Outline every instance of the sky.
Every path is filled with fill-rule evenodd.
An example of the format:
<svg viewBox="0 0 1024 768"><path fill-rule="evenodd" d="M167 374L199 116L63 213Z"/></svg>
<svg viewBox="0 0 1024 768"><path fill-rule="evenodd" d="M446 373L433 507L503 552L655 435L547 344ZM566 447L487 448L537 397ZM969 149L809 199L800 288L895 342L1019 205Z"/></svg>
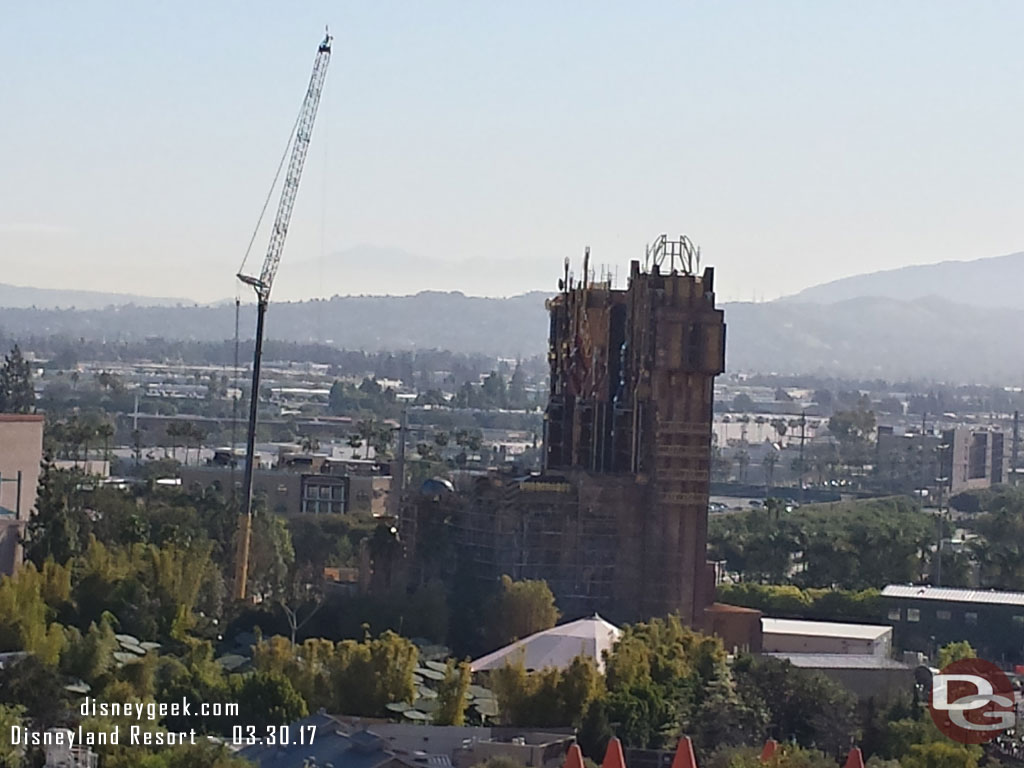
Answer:
<svg viewBox="0 0 1024 768"><path fill-rule="evenodd" d="M455 1L361 2L70 2L9 0L0 6L0 264L0 282L214 301L236 295L238 270L300 105L325 23L334 36L333 56L274 295L278 299L445 288L481 296L554 288L566 256L578 264L587 245L594 262L622 275L658 233L686 234L701 246L721 300L766 300L838 277L912 264L993 256L1024 250L1024 159L1022 155L1024 2L946 0L751 0L747 2ZM249 258L248 271L258 272L268 243L262 231Z"/></svg>

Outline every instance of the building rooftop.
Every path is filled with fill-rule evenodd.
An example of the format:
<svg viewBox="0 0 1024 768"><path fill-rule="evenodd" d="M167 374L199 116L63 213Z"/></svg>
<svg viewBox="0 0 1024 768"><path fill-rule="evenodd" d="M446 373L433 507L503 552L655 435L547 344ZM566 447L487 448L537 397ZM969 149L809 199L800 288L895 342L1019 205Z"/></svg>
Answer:
<svg viewBox="0 0 1024 768"><path fill-rule="evenodd" d="M887 657L868 654L830 654L808 653L766 653L765 656L787 660L795 667L807 669L883 669L900 670L911 669L909 665L903 663Z"/></svg>
<svg viewBox="0 0 1024 768"><path fill-rule="evenodd" d="M596 615L577 620L536 633L497 650L472 662L471 669L475 672L488 669L497 669L520 660L528 671L548 668L566 669L577 656L586 655L594 659L599 669L604 670L603 653L609 651L622 634L620 629Z"/></svg>
<svg viewBox="0 0 1024 768"><path fill-rule="evenodd" d="M762 629L765 634L776 634L809 636L807 635L863 640L875 640L891 632L891 627L886 625L851 624L845 623L812 621L770 618L764 617L762 621Z"/></svg>
<svg viewBox="0 0 1024 768"><path fill-rule="evenodd" d="M750 614L761 614L761 610L724 603L716 602L704 609L708 612L717 613Z"/></svg>
<svg viewBox="0 0 1024 768"><path fill-rule="evenodd" d="M925 585L888 585L881 592L882 597L929 600L982 604L1024 606L1024 592L1007 592L1001 591L937 587Z"/></svg>

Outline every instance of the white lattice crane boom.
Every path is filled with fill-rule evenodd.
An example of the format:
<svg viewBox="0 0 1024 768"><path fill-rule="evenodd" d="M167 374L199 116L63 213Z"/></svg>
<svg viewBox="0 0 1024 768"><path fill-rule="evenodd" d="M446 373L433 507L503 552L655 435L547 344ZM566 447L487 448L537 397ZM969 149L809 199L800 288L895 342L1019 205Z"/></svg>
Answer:
<svg viewBox="0 0 1024 768"><path fill-rule="evenodd" d="M319 46L308 87L297 122L288 166L266 256L259 277L239 273L237 277L243 282L253 287L257 297L257 322L251 382L245 470L241 497L240 522L235 567L234 593L235 599L244 599L247 593L248 565L252 528L252 491L255 455L255 442L264 323L272 286L281 258L328 67L332 38L328 32Z"/></svg>

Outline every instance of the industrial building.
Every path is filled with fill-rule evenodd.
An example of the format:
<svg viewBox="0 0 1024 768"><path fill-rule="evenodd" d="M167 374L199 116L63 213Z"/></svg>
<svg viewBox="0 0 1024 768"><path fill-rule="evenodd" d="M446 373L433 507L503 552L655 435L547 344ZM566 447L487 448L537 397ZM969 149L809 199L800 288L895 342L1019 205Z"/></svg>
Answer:
<svg viewBox="0 0 1024 768"><path fill-rule="evenodd" d="M495 582L504 573L515 579L545 579L566 617L601 614L615 621L631 621L675 612L691 625L702 625L714 592L714 572L705 560L714 377L724 370L725 330L723 312L715 306L713 269L699 270L699 252L685 236L673 241L662 235L647 250L645 259L632 261L626 289L615 288L610 280L594 280L587 254L578 280L566 268L556 296L550 300L550 394L545 416L543 473L524 477L494 476L482 479L466 497L453 499L431 492L403 505L402 538L413 552L433 520L443 519L453 540L454 559L468 565L467 577ZM428 577L421 564L419 578Z"/></svg>
<svg viewBox="0 0 1024 768"><path fill-rule="evenodd" d="M914 690L915 670L924 662L913 654L906 654L903 660L872 654L830 653L775 653L766 655L787 661L797 669L819 673L831 679L856 695L861 703L872 702L876 706L884 706L897 701L905 701L910 692Z"/></svg>
<svg viewBox="0 0 1024 768"><path fill-rule="evenodd" d="M894 626L896 644L899 648L932 655L946 643L967 640L980 657L997 663L1018 664L1024 662L1024 593L908 585L889 585L882 590L881 595L888 619Z"/></svg>
<svg viewBox="0 0 1024 768"><path fill-rule="evenodd" d="M892 651L893 630L891 626L770 618L762 618L762 650L766 653L799 654L845 654L889 657Z"/></svg>

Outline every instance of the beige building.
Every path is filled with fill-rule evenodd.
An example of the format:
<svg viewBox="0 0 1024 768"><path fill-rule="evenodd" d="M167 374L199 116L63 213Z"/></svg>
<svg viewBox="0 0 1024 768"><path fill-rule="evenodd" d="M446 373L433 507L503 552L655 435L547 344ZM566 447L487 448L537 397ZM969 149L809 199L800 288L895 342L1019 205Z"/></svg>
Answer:
<svg viewBox="0 0 1024 768"><path fill-rule="evenodd" d="M41 469L44 416L35 414L0 414L0 574L12 575L22 561L22 550L21 539L27 522L35 507L38 483Z"/></svg>
<svg viewBox="0 0 1024 768"><path fill-rule="evenodd" d="M839 654L865 655L888 658L892 651L893 630L891 626L782 619L765 617L761 619L762 627L762 652L767 653L796 654Z"/></svg>
<svg viewBox="0 0 1024 768"><path fill-rule="evenodd" d="M264 496L269 509L280 515L370 513L376 516L386 515L392 477L385 475L351 474L336 474L338 468L323 462L312 465L289 459L282 468L258 470L253 473L253 494ZM240 490L243 474L241 467L233 471L228 467L207 465L196 467L181 467L181 487L188 489L193 487L214 488L226 496L230 491L232 480Z"/></svg>

